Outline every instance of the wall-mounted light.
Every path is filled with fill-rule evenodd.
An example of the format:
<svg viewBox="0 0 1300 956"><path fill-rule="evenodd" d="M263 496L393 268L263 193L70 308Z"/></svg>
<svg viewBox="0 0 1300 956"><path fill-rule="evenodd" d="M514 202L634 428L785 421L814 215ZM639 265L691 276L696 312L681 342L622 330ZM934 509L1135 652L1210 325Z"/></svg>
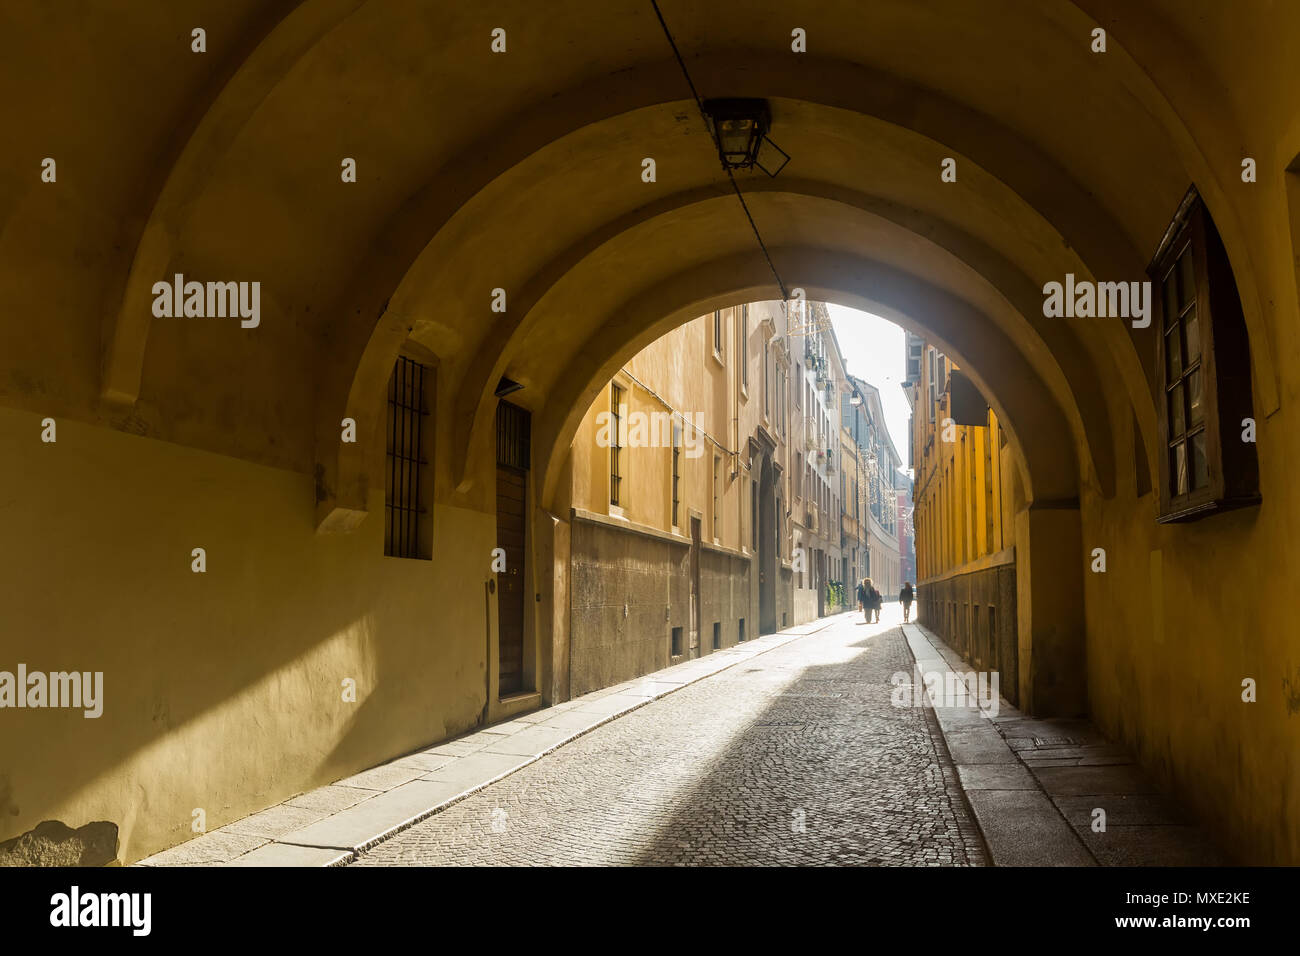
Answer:
<svg viewBox="0 0 1300 956"><path fill-rule="evenodd" d="M703 101L703 110L709 122L724 166L730 169L751 169L756 166L771 177L776 176L791 158L766 136L772 124L770 108L766 100L753 98L716 98Z"/></svg>

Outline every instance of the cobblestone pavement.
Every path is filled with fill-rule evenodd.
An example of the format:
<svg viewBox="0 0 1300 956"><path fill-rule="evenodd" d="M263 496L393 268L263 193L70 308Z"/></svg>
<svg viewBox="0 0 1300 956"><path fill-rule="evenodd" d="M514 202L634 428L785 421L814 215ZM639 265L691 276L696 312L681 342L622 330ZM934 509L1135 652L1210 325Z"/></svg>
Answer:
<svg viewBox="0 0 1300 956"><path fill-rule="evenodd" d="M988 865L978 833L963 801L940 733L925 710L891 707L889 676L911 668L912 659L899 627L856 624L856 615L839 617L829 628L744 662L602 726L497 783L375 847L352 865Z"/></svg>

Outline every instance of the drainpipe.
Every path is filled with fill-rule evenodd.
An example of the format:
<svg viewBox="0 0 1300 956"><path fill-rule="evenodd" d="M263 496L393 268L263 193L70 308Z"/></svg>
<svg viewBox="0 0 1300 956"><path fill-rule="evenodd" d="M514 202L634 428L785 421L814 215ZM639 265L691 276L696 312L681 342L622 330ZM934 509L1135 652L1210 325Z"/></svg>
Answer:
<svg viewBox="0 0 1300 956"><path fill-rule="evenodd" d="M491 692L490 674L491 668L491 614L492 596L495 591L495 581L492 577L485 582L485 700L479 724L486 727L490 708Z"/></svg>

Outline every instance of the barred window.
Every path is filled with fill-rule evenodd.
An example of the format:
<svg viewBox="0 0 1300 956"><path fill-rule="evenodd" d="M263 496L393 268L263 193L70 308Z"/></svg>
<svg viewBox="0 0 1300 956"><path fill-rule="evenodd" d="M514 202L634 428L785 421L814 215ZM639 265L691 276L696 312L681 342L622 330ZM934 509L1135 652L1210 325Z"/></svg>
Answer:
<svg viewBox="0 0 1300 956"><path fill-rule="evenodd" d="M932 348L928 353L929 364L927 385L928 389L928 404L929 422L934 423L936 419L935 411L938 398L938 390L937 385L938 369L937 352Z"/></svg>
<svg viewBox="0 0 1300 956"><path fill-rule="evenodd" d="M428 457L432 450L432 437L426 388L432 380L432 371L426 366L402 355L395 365L389 384L387 408L387 426L385 555L399 558L432 559L432 541L429 507L432 495L428 484L431 474Z"/></svg>
<svg viewBox="0 0 1300 956"><path fill-rule="evenodd" d="M714 459L713 480L713 498L712 531L715 540L721 540L721 513L720 509L722 461L720 457L715 455Z"/></svg>
<svg viewBox="0 0 1300 956"><path fill-rule="evenodd" d="M610 504L618 507L621 501L622 459L621 453L623 449L621 444L622 428L621 407L623 403L623 389L615 384L611 384L611 415L612 427L610 441Z"/></svg>
<svg viewBox="0 0 1300 956"><path fill-rule="evenodd" d="M671 518L672 526L679 527L680 483L680 461L682 437L681 425L674 421L672 435Z"/></svg>

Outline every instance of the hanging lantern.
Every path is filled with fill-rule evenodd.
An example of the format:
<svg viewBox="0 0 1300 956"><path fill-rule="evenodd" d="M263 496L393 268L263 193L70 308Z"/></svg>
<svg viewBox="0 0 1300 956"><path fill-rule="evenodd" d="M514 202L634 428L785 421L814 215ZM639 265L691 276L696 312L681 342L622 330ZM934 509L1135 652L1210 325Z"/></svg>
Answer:
<svg viewBox="0 0 1300 956"><path fill-rule="evenodd" d="M776 176L791 158L766 137L771 125L770 108L765 100L749 98L719 98L704 101L703 108L710 125L722 162L728 169L750 169L757 166L770 176Z"/></svg>

